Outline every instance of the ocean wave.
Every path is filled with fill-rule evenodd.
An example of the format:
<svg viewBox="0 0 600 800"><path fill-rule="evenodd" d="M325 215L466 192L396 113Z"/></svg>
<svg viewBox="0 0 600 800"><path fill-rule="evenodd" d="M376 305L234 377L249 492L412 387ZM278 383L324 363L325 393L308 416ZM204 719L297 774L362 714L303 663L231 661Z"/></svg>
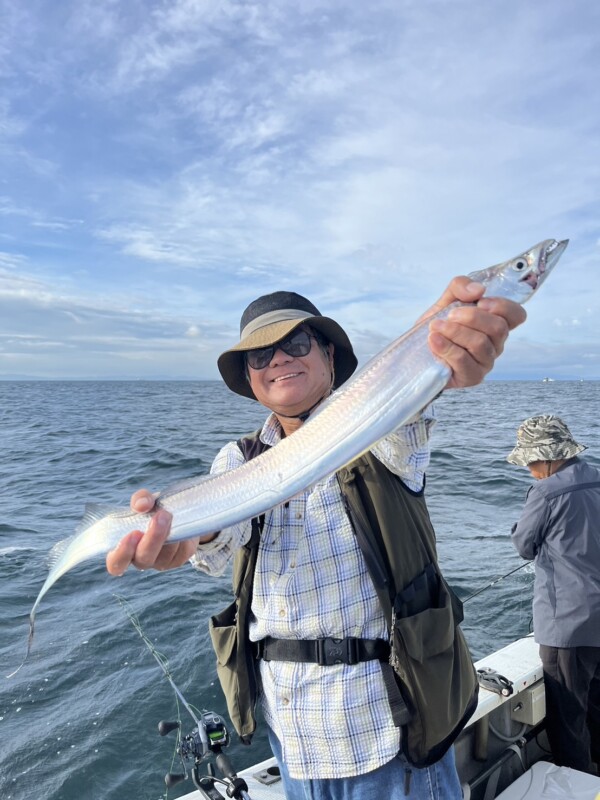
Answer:
<svg viewBox="0 0 600 800"><path fill-rule="evenodd" d="M39 609L32 653L20 672L10 681L0 680L0 713L3 736L0 752L0 785L4 781L16 799L35 795L50 800L89 798L159 797L173 746L155 733L158 719L173 719L175 701L172 689L113 594L125 594L152 644L168 659L176 683L190 703L226 714L208 635L208 618L231 601L230 573L216 580L185 567L166 573L129 571L120 579L109 577L101 557L64 576ZM144 484L163 488L188 475L204 473L221 444L258 427L266 415L264 408L232 395L219 383L59 383L19 384L1 407L11 412L10 460L3 452L3 512L0 524L0 601L5 623L0 631L0 659L7 673L23 660L30 610L46 575L44 563L49 548L74 528L85 498L126 505L130 491ZM487 382L475 388L444 393L436 403L439 421L432 438L433 453L427 479L427 496L445 576L463 598L479 592L467 605L463 629L476 659L530 630L532 566L507 575L521 563L510 541L510 526L521 512L530 475L505 463L519 423L534 411L550 410L564 417L589 448L585 458L600 464L600 428L590 411L600 400L600 381L579 385ZM239 769L266 758L270 750L261 728L250 749L232 740L229 756ZM35 731L36 770L31 770L31 731ZM131 760L139 744L143 751L142 768ZM10 387L0 381L0 395Z"/></svg>
<svg viewBox="0 0 600 800"><path fill-rule="evenodd" d="M0 547L0 557L5 556L11 555L18 552L31 552L36 550L36 548L29 546L18 546L14 545L12 546Z"/></svg>

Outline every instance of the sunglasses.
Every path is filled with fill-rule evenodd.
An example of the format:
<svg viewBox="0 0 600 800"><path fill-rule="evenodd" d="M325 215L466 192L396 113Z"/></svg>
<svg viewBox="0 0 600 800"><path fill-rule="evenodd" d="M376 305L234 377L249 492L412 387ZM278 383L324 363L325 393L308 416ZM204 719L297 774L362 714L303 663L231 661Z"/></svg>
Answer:
<svg viewBox="0 0 600 800"><path fill-rule="evenodd" d="M245 352L247 365L256 370L261 370L267 367L271 361L275 352L280 349L285 353L293 357L299 357L308 355L311 349L314 336L303 329L293 331L289 336L274 344L269 346L249 350Z"/></svg>

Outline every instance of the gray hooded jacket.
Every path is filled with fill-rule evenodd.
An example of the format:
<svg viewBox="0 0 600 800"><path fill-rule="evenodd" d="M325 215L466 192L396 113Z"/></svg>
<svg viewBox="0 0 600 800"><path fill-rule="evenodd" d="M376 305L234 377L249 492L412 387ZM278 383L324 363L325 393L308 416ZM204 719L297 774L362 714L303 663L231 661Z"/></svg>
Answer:
<svg viewBox="0 0 600 800"><path fill-rule="evenodd" d="M575 456L550 477L536 482L528 491L526 502L519 521L512 529L512 540L520 555L527 560L535 559L535 578L533 608L534 635L538 643L552 647L600 646L600 471L580 458Z"/></svg>

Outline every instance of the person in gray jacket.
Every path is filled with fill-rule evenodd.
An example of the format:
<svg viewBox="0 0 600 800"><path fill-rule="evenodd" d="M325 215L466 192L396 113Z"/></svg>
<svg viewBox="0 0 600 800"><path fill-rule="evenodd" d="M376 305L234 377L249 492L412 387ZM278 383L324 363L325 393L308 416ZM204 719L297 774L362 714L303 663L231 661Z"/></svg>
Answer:
<svg viewBox="0 0 600 800"><path fill-rule="evenodd" d="M555 764L595 774L600 760L600 471L578 456L586 447L574 440L566 424L557 416L548 414L529 418L522 423L517 432L517 444L507 458L510 463L527 467L537 482L529 488L525 505L519 520L512 528L512 541L522 558L536 561L533 606L534 637L540 648L546 695L546 729Z"/></svg>

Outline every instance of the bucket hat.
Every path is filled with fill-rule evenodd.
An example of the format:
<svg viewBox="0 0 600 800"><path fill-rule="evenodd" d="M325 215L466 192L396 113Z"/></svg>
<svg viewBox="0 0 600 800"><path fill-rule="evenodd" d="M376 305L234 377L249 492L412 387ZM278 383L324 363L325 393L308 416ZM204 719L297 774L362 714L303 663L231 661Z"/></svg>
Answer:
<svg viewBox="0 0 600 800"><path fill-rule="evenodd" d="M279 291L256 298L243 312L240 324L240 341L220 355L217 362L220 373L228 387L238 394L256 400L246 376L245 351L256 348L270 346L280 341L296 328L304 323L323 334L328 341L334 344L334 388L338 387L350 377L356 368L357 360L348 336L338 323L328 317L322 316L317 307L306 298L294 292Z"/></svg>
<svg viewBox="0 0 600 800"><path fill-rule="evenodd" d="M569 459L588 448L584 445L577 443L572 436L567 426L562 419L554 415L539 415L527 419L522 423L517 432L517 445L507 457L507 461L518 466L525 466L536 461L547 461Z"/></svg>

